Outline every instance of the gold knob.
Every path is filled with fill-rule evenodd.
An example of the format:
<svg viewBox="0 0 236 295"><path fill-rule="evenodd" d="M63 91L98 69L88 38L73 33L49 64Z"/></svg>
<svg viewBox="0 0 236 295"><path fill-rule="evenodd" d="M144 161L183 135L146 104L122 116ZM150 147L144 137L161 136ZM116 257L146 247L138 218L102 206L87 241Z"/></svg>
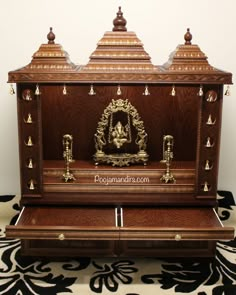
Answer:
<svg viewBox="0 0 236 295"><path fill-rule="evenodd" d="M175 240L178 241L180 241L182 238L180 234L176 234L175 236Z"/></svg>
<svg viewBox="0 0 236 295"><path fill-rule="evenodd" d="M63 240L65 239L65 235L63 234L59 234L58 237L58 239L62 241Z"/></svg>

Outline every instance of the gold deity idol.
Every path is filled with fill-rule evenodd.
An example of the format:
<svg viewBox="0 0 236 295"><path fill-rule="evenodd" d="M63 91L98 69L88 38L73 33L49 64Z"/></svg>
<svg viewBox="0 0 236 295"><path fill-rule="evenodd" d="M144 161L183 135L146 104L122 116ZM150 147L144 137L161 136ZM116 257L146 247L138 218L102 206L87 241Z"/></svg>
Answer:
<svg viewBox="0 0 236 295"><path fill-rule="evenodd" d="M127 129L125 126L124 128L122 124L119 120L116 125L113 127L112 128L111 134L108 134L112 136L112 141L114 144L118 149L125 143L130 142L130 139L128 139L128 133L130 130L130 129L127 125Z"/></svg>
<svg viewBox="0 0 236 295"><path fill-rule="evenodd" d="M95 146L96 152L94 156L95 164L104 163L111 164L114 166L128 166L132 163L141 163L146 164L149 155L146 152L147 134L145 131L144 126L137 111L127 99L122 99L114 100L114 98L106 108L103 113L95 134Z"/></svg>

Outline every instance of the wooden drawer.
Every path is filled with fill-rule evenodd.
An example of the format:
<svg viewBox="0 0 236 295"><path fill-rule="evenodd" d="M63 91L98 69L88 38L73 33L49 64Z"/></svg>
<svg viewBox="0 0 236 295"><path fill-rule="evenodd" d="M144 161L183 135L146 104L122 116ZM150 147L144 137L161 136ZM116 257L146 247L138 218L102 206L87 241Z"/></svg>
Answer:
<svg viewBox="0 0 236 295"><path fill-rule="evenodd" d="M230 227L224 227L214 209L202 207L191 208L187 207L183 208L182 207L176 208L166 207L160 208L151 207L147 208L121 208L122 223L120 229L120 240L174 240L178 241L183 240L209 240L230 239L234 239L234 228Z"/></svg>
<svg viewBox="0 0 236 295"><path fill-rule="evenodd" d="M6 233L8 237L14 237L24 239L89 240L177 240L209 240L230 239L234 239L234 228L230 227L224 227L218 217L214 209L210 208L166 208L151 207L142 208L138 207L134 208L130 207L121 208L103 207L50 207L24 207L15 226L7 226Z"/></svg>
<svg viewBox="0 0 236 295"><path fill-rule="evenodd" d="M13 237L23 239L32 239L65 240L115 240L119 239L119 228L116 224L116 210L113 208L100 208L98 209L94 207L57 207L53 206L51 207L46 206L42 207L24 207L15 226L6 226L6 235L9 237Z"/></svg>

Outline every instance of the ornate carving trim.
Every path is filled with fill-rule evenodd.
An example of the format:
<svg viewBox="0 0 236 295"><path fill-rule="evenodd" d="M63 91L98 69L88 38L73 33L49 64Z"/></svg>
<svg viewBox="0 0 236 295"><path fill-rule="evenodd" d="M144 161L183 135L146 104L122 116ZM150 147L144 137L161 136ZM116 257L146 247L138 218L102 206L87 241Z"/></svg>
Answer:
<svg viewBox="0 0 236 295"><path fill-rule="evenodd" d="M28 83L32 82L37 83L77 83L91 83L92 80L94 84L95 83L122 83L122 81L126 82L137 83L176 83L174 84L183 83L193 83L202 84L206 83L219 84L232 84L232 74L225 72L212 72L211 74L205 73L170 73L172 72L164 73L134 73L103 72L105 73L99 72L100 73L91 72L87 73L78 71L70 72L69 71L65 72L58 73L47 71L49 72L26 72L14 71L9 73L8 82L13 83Z"/></svg>

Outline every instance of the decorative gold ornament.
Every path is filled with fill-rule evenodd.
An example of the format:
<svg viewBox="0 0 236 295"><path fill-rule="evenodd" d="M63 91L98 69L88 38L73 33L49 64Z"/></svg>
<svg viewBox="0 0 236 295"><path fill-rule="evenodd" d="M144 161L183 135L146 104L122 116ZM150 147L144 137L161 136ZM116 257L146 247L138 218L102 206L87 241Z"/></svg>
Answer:
<svg viewBox="0 0 236 295"><path fill-rule="evenodd" d="M97 130L94 136L96 152L94 156L95 164L104 163L111 164L114 166L128 166L132 163L141 163L146 164L148 157L146 150L147 134L144 128L143 122L134 106L126 98L125 100L121 99L115 100L113 99L103 112L100 122L98 124Z"/></svg>
<svg viewBox="0 0 236 295"><path fill-rule="evenodd" d="M29 89L25 89L22 94L22 96L23 100L27 101L31 101L32 99L32 93L30 92L33 92Z"/></svg>
<svg viewBox="0 0 236 295"><path fill-rule="evenodd" d="M217 92L213 90L211 90L207 92L206 95L206 100L207 102L211 102L211 103L216 101L217 99Z"/></svg>
<svg viewBox="0 0 236 295"><path fill-rule="evenodd" d="M27 93L25 99L25 100L30 101L32 100L32 96L31 98L30 93Z"/></svg>
<svg viewBox="0 0 236 295"><path fill-rule="evenodd" d="M172 135L164 135L163 138L163 158L161 161L161 162L166 164L166 171L160 179L162 182L167 183L175 183L176 181L170 170L171 163L173 159L173 152L174 140Z"/></svg>
<svg viewBox="0 0 236 295"><path fill-rule="evenodd" d="M74 161L73 158L72 147L73 149L73 139L72 135L68 134L65 134L63 137L63 149L64 149L63 153L63 157L65 161L65 171L63 175L63 178L65 182L71 181L76 179L70 171L70 163Z"/></svg>

